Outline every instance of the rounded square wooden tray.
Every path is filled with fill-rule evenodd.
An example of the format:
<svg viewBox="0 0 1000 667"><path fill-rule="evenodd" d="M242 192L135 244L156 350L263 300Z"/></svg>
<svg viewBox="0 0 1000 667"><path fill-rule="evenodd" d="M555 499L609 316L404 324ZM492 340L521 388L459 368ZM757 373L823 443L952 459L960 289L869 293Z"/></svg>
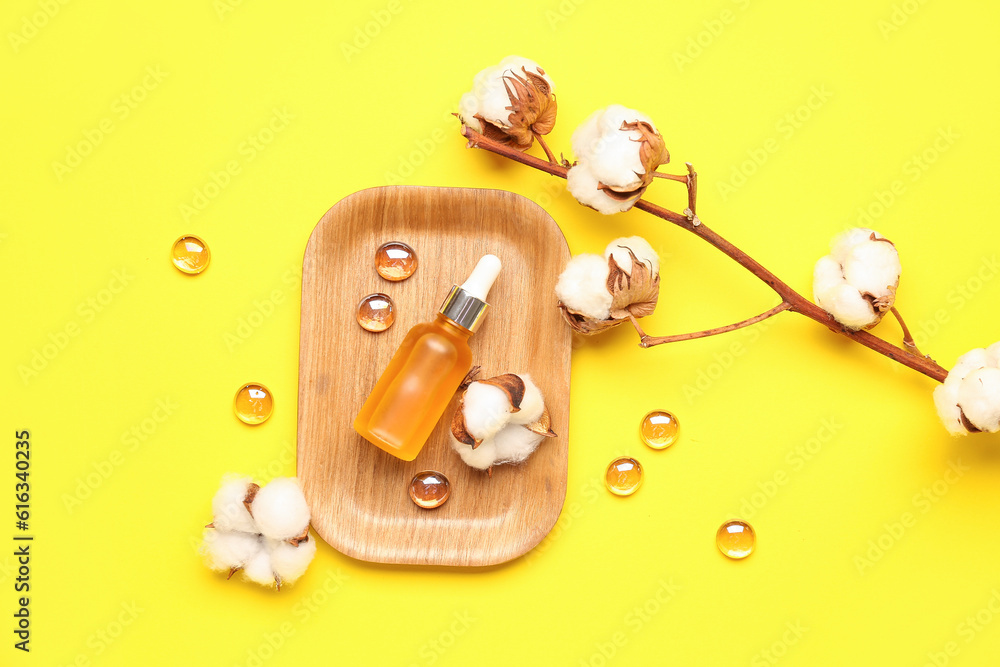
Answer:
<svg viewBox="0 0 1000 667"><path fill-rule="evenodd" d="M307 244L303 269L298 412L297 467L311 511L314 530L330 545L353 558L384 563L466 566L497 564L518 557L539 543L555 524L564 501L566 486L571 334L557 310L553 287L570 254L565 239L553 219L533 202L512 193L492 190L391 186L360 191L340 201L321 218ZM545 396L557 437L545 440L525 464L496 466L492 477L466 466L450 446L448 431L454 400L416 460L404 463L363 440L351 427L354 417L410 326L432 319L451 286L464 280L479 258L488 252L499 256L504 266L488 298L491 308L481 329L470 339L474 365L481 365L484 377L505 372L529 372ZM373 266L376 247L392 239L410 244L418 255L419 267L411 278L394 284L379 277ZM437 510L420 510L407 496L412 475L426 468L444 472L452 482L452 498ZM396 302L396 323L384 333L364 332L354 319L358 301L370 292L385 292Z"/></svg>

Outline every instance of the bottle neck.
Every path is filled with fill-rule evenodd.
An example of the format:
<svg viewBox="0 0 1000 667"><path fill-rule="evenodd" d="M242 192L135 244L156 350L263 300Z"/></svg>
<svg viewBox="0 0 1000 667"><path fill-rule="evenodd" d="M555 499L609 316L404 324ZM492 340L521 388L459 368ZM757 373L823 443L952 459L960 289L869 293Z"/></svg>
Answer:
<svg viewBox="0 0 1000 667"><path fill-rule="evenodd" d="M454 335L466 339L470 338L474 332L459 325L442 313L438 313L435 318L435 322Z"/></svg>

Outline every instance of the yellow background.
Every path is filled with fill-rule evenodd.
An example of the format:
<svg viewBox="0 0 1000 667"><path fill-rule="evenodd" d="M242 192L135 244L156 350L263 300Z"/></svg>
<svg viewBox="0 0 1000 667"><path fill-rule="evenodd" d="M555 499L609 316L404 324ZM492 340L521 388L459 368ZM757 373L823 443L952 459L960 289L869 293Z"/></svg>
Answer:
<svg viewBox="0 0 1000 667"><path fill-rule="evenodd" d="M1000 10L994 3L733 1L647 4L568 0L454 4L381 0L296 6L252 0L207 0L160 6L98 0L13 0L0 11L4 103L0 108L0 282L3 286L0 540L0 600L3 664L157 665L464 664L984 665L1000 655L1000 443L994 435L952 440L933 413L932 381L787 313L754 330L644 351L624 327L576 346L573 359L568 496L560 523L536 551L507 565L475 571L377 566L350 560L323 544L306 577L279 594L208 572L195 553L221 474L232 470L267 478L294 474L299 298L298 268L311 227L330 206L353 191L386 183L505 188L537 201L556 218L574 252L598 252L616 235L644 234L660 252L663 266L659 308L644 324L652 334L695 331L748 317L777 303L767 288L701 241L639 211L607 218L577 205L554 178L465 149L451 112L476 72L513 52L535 58L556 80L560 116L549 144L568 155L572 129L594 109L616 101L643 110L658 123L678 171L690 160L701 174L700 217L807 295L813 265L835 233L857 223L860 208L899 249L904 268L898 303L925 350L948 368L962 352L1000 339L996 165ZM14 431L30 428L32 448L31 654L13 649ZM230 411L234 391L247 381L264 382L277 396L274 417L256 429L240 424ZM758 551L744 562L728 562L713 545L718 524L742 514L758 529ZM673 410L682 422L682 440L664 452L645 449L636 438L639 418L655 407ZM636 455L646 467L645 485L632 498L615 498L600 485L604 467L618 454ZM177 273L168 260L169 245L185 232L202 235L214 254L208 271L194 278ZM658 181L648 198L678 210L685 205L681 186ZM58 168L81 143L87 154L67 172ZM887 320L875 332L898 342L898 328ZM37 376L21 373L45 349ZM251 154L249 137L271 140Z"/></svg>

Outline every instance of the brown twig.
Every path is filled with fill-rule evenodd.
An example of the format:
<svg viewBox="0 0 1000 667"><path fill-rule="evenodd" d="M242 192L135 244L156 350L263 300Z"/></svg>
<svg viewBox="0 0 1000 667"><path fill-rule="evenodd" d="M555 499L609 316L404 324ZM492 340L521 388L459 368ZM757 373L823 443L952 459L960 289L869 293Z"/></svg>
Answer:
<svg viewBox="0 0 1000 667"><path fill-rule="evenodd" d="M557 164L557 161L554 155L547 145L542 136L536 132L532 132L535 138L541 146L546 154L548 158L550 163Z"/></svg>
<svg viewBox="0 0 1000 667"><path fill-rule="evenodd" d="M844 336L933 379L943 382L949 372L929 358L913 354L865 331L854 331L846 329L824 310L798 293L758 262L705 225L694 215L692 190L696 188L696 180L689 181L689 207L692 213L691 217L675 212L642 199L636 202L635 207L676 225L698 236L731 258L771 288L789 305L787 309L805 316L825 326L833 332ZM468 140L468 146L481 148L558 177L565 178L568 170L565 166L545 161L489 139L464 125L461 132Z"/></svg>
<svg viewBox="0 0 1000 667"><path fill-rule="evenodd" d="M790 303L783 302L778 305L756 316L731 324L706 330L682 334L654 337L645 333L634 316L629 313L629 318L640 337L640 346L646 348L661 344L707 337L732 331L755 324L791 308Z"/></svg>
<svg viewBox="0 0 1000 667"><path fill-rule="evenodd" d="M894 315L900 326L903 334L903 342L906 350L913 354L920 356L925 356L920 353L910 332L897 308L894 305L891 309L892 314Z"/></svg>

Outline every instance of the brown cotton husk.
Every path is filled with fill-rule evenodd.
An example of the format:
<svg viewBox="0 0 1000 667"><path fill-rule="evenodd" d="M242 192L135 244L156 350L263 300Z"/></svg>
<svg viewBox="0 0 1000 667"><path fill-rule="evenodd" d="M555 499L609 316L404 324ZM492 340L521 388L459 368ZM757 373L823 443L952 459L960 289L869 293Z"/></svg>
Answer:
<svg viewBox="0 0 1000 667"><path fill-rule="evenodd" d="M600 182L597 187L608 196L618 201L626 201L633 198L641 197L645 190L654 180L654 173L660 165L669 163L670 159L669 152L662 137L650 124L643 121L636 121L631 123L623 122L620 131L634 131L640 133L641 139L633 140L641 143L639 150L639 158L644 170L644 173L634 172L637 180L631 183L618 185Z"/></svg>
<svg viewBox="0 0 1000 667"><path fill-rule="evenodd" d="M524 381L517 374L505 374L478 381L484 384L495 386L502 390L506 395L512 407L510 412L519 412L525 389Z"/></svg>
<svg viewBox="0 0 1000 667"><path fill-rule="evenodd" d="M632 261L631 273L627 273L618 265L613 256L608 256L609 272L606 287L612 298L608 319L600 320L592 319L570 310L562 302L558 304L564 318L573 330L584 335L595 335L629 320L629 315L638 319L652 314L657 304L660 280L658 272L654 275L648 265L637 258L631 249L627 249Z"/></svg>
<svg viewBox="0 0 1000 667"><path fill-rule="evenodd" d="M250 483L247 488L247 491L243 501L243 504L250 515L253 516L251 506L256 495L260 488L260 486L255 483Z"/></svg>
<svg viewBox="0 0 1000 667"><path fill-rule="evenodd" d="M286 541L294 547L298 547L300 543L308 541L309 537L309 526L308 524L301 534L287 540Z"/></svg>
<svg viewBox="0 0 1000 667"><path fill-rule="evenodd" d="M554 128L557 112L557 103L548 82L544 77L545 72L540 68L535 72L528 71L527 67L521 67L521 75L511 70L503 76L503 81L510 103L506 108L509 112L506 126L498 126L480 115L476 115L483 127L483 135L488 138L524 151L531 147L536 134L541 135L548 134Z"/></svg>
<svg viewBox="0 0 1000 667"><path fill-rule="evenodd" d="M547 409L548 408L544 406L542 414L535 422L525 425L525 428L532 432L545 437L557 437L556 433L551 430L551 418Z"/></svg>

